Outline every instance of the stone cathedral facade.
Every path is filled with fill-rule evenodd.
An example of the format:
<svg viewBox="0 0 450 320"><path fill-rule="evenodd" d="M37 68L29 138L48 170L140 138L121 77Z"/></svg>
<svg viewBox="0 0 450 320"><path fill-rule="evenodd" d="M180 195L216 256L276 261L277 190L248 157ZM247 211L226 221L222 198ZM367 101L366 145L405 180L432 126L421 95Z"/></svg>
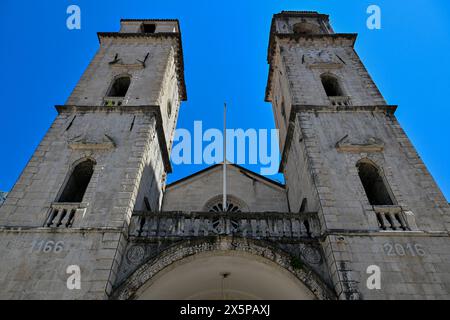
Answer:
<svg viewBox="0 0 450 320"><path fill-rule="evenodd" d="M0 209L0 298L5 299L450 299L450 210L449 205L395 117L396 106L387 104L354 49L357 34L333 32L327 14L285 11L273 16L268 49L269 73L265 100L271 102L280 138L281 156L280 170L285 176L285 184L279 184L237 165L228 164L228 202L225 207L221 201L222 168L219 164L166 186L166 177L171 171L170 153L181 102L187 99L180 25L177 20L122 20L119 32L98 33L100 48L65 104L57 106L58 115ZM369 277L380 274L379 288Z"/></svg>

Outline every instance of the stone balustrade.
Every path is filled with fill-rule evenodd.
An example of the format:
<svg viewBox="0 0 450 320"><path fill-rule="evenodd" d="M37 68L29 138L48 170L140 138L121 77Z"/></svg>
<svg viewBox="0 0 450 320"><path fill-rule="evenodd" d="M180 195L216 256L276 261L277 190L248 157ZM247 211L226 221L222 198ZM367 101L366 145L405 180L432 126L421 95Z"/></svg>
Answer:
<svg viewBox="0 0 450 320"><path fill-rule="evenodd" d="M335 106L350 106L351 104L351 98L348 96L330 96L329 99L332 105Z"/></svg>
<svg viewBox="0 0 450 320"><path fill-rule="evenodd" d="M408 226L407 220L401 207L399 206L374 206L374 209L380 229L387 231L407 231L411 229Z"/></svg>
<svg viewBox="0 0 450 320"><path fill-rule="evenodd" d="M121 106L125 104L124 97L105 97L104 96L103 101L104 106L110 106L112 107Z"/></svg>
<svg viewBox="0 0 450 320"><path fill-rule="evenodd" d="M52 203L49 212L48 216L44 224L44 227L59 228L70 228L72 227L78 211L81 207L81 203Z"/></svg>
<svg viewBox="0 0 450 320"><path fill-rule="evenodd" d="M305 238L311 238L319 236L320 232L320 227L316 213L301 213L297 214L289 213L194 213L172 212L155 213L149 212L135 212L132 217L129 232L130 236L148 238L181 238L200 237L222 235L231 235L256 239Z"/></svg>

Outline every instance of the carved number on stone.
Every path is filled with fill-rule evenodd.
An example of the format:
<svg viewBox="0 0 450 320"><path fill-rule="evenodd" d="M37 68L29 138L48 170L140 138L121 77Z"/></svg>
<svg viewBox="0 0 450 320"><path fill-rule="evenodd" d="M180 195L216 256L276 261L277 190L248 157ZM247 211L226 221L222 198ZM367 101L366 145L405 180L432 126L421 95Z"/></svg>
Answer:
<svg viewBox="0 0 450 320"><path fill-rule="evenodd" d="M425 251L422 245L418 244L413 244L409 243L405 244L395 243L385 243L383 246L386 255L389 256L418 256L422 257L426 255Z"/></svg>
<svg viewBox="0 0 450 320"><path fill-rule="evenodd" d="M30 252L34 252L53 253L61 253L64 248L64 242L62 241L55 242L51 240L47 241L45 240L38 241L34 240Z"/></svg>

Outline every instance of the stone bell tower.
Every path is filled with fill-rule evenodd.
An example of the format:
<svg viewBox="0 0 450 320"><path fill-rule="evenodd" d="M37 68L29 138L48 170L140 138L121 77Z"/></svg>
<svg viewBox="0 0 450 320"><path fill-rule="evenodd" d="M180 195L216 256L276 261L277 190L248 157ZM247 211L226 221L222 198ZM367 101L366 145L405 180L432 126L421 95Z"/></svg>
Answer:
<svg viewBox="0 0 450 320"><path fill-rule="evenodd" d="M177 20L122 20L120 32L98 32L100 48L65 104L56 107L58 115L29 162L0 210L0 253L2 257L0 272L0 299L14 298L61 299L87 298L102 299L109 296L121 258L125 239L125 231L133 210L148 210L159 211L167 172L172 171L169 158L181 100L186 100L180 26ZM81 287L69 289L67 280L78 267Z"/></svg>
<svg viewBox="0 0 450 320"><path fill-rule="evenodd" d="M317 212L321 227L322 247L337 295L340 299L450 298L450 210L447 202L394 115L397 107L387 104L354 49L357 34L335 33L330 25L328 16L314 12L297 12L285 11L273 16L268 54L270 68L265 100L272 103L276 124L280 131L280 144L282 155L280 170L285 176L290 207L293 212ZM373 266L378 267L381 275L381 288L368 288L367 281Z"/></svg>

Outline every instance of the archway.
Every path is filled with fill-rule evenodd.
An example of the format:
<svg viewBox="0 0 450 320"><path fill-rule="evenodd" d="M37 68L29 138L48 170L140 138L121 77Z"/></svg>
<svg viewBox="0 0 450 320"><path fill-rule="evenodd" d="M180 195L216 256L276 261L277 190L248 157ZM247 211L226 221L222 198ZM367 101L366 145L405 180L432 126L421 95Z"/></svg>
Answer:
<svg viewBox="0 0 450 320"><path fill-rule="evenodd" d="M216 239L205 239L186 242L170 247L157 256L144 263L113 292L112 298L119 299L150 299L155 300L170 299L185 300L205 299L220 300L246 299L255 300L261 299L268 300L291 300L332 299L336 297L314 272L304 267L303 263L293 263L291 256L265 242L255 240L220 237Z"/></svg>

